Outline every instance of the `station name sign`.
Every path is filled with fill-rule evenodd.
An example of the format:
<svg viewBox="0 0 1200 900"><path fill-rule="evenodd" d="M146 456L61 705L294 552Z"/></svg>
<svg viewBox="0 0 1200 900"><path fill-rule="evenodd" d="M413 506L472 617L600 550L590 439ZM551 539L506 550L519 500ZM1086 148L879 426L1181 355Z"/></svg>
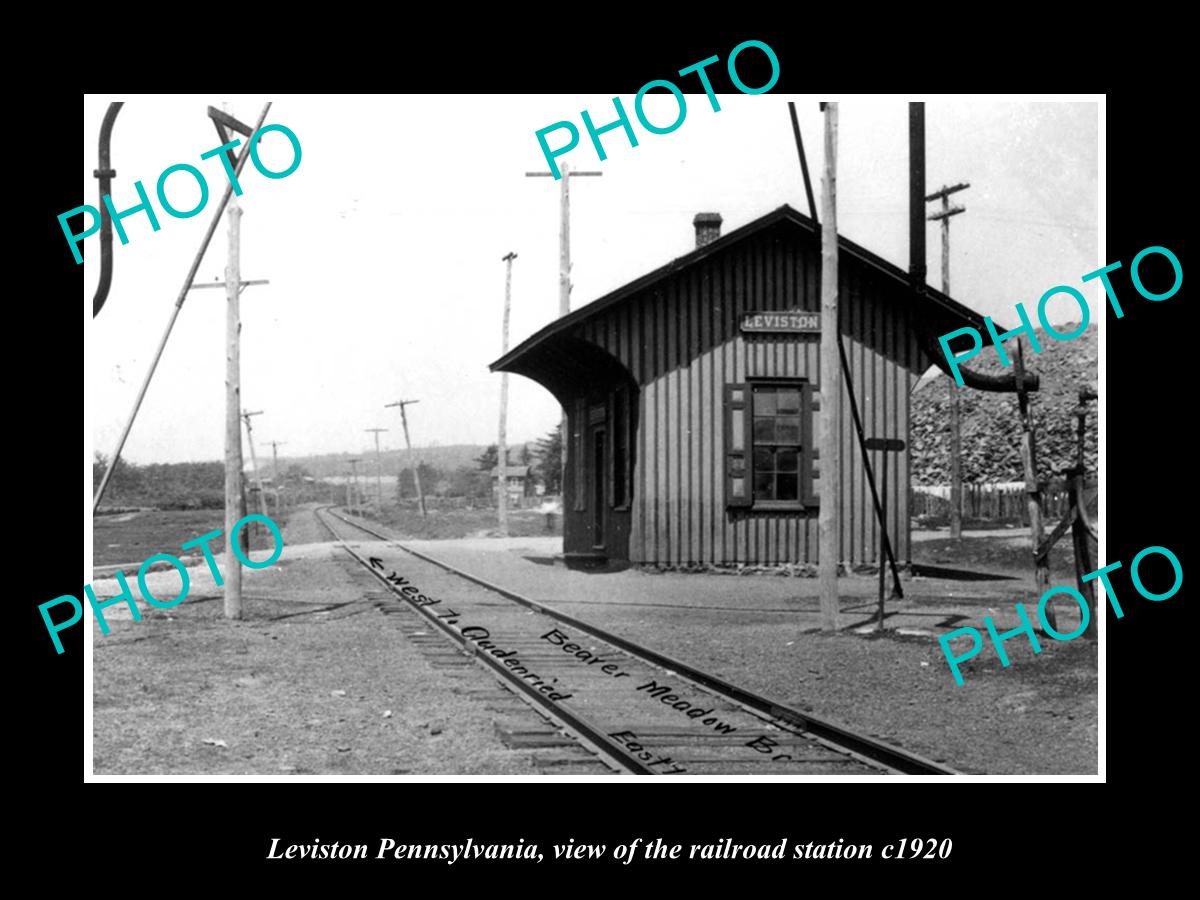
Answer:
<svg viewBox="0 0 1200 900"><path fill-rule="evenodd" d="M746 312L741 316L740 327L741 332L774 333L820 333L820 312Z"/></svg>

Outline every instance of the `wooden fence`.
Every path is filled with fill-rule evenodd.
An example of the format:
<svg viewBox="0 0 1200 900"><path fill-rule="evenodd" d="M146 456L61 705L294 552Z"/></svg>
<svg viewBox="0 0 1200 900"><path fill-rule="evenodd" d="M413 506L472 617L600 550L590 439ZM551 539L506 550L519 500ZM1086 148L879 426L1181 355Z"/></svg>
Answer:
<svg viewBox="0 0 1200 900"><path fill-rule="evenodd" d="M434 495L425 495L426 508L439 510L452 509L479 509L494 508L495 504L487 498L453 497L446 497ZM401 508L418 509L418 500L414 497L406 497L397 502Z"/></svg>
<svg viewBox="0 0 1200 900"><path fill-rule="evenodd" d="M998 484L964 484L962 488L962 515L965 522L971 520L990 523L1028 526L1027 500L1024 483L1011 482ZM912 517L933 523L948 521L950 508L948 485L914 486L911 491L910 509ZM1047 524L1050 528L1067 512L1069 497L1065 481L1050 482L1043 494L1043 510ZM1090 478L1084 487L1089 515L1094 517L1096 513L1097 482Z"/></svg>

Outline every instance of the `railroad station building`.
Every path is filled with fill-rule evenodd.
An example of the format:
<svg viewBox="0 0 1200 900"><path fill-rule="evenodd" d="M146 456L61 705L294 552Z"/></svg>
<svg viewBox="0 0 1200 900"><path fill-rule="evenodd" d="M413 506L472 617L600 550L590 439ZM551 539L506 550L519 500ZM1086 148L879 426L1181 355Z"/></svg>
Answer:
<svg viewBox="0 0 1200 900"><path fill-rule="evenodd" d="M821 332L832 324L820 321L821 234L812 219L785 205L723 236L715 212L695 216L696 249L547 325L491 365L492 370L522 374L548 389L566 409L568 424L564 489L564 553L569 561L618 560L665 565L816 563L819 465L816 449L822 423L818 357ZM850 372L836 401L841 404L841 562L870 565L879 559L881 534L850 407L852 392L866 437L901 439L907 449L889 456L887 523L896 560L910 560L910 391L938 354L937 336L966 325L985 331L981 316L930 287L916 288L908 273L847 239L839 238L840 329ZM878 485L880 453L872 452Z"/></svg>

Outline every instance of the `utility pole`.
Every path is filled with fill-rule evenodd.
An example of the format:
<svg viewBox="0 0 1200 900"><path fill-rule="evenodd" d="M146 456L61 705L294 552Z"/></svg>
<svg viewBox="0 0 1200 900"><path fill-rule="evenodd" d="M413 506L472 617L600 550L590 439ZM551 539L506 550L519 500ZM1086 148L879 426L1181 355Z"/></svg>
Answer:
<svg viewBox="0 0 1200 900"><path fill-rule="evenodd" d="M593 171L572 171L565 162L560 168L560 267L559 278L560 318L570 313L570 298L571 286L569 190L570 178L581 176L601 176L603 172ZM563 500L565 510L565 471L568 442L567 412L564 407L560 427L563 450L562 455L562 474L560 490L564 495ZM525 177L553 177L551 172L527 172Z"/></svg>
<svg viewBox="0 0 1200 900"><path fill-rule="evenodd" d="M259 495L259 503L261 515L268 516L268 511L266 505L265 494L257 465L256 455L252 437L252 428L250 420L252 416L261 415L264 411L242 411L241 416L245 423L252 461L252 470Z"/></svg>
<svg viewBox="0 0 1200 900"><path fill-rule="evenodd" d="M234 199L233 184L245 165L246 153L243 147L243 152L230 160L234 163L234 178L230 181L216 210L191 265L146 374L99 486L95 492L93 500L94 515L105 493L108 484L121 458L122 451L133 425L186 297L191 289L198 269L220 221L221 215L228 207L230 200ZM271 105L269 101L264 107L256 126L251 130L247 130L247 135L255 133L261 128ZM233 430L238 440L240 455L240 434L236 413L240 406L236 401L233 406ZM238 597L237 607L240 615L240 569L235 569L238 573L234 594ZM227 458L226 473L227 477L226 494L227 502L231 494L228 483L229 463ZM231 223L230 248L237 246ZM227 553L227 563L237 566L237 561ZM236 358L233 364L235 375L233 385L237 385ZM233 308L233 320L237 322L236 299ZM258 284L267 282L241 282L243 288L248 284ZM225 614L230 618L229 605L227 601ZM231 524L226 518L226 535ZM227 410L227 440L228 434L229 415ZM227 358L227 377L229 369L229 362ZM225 286L214 283L213 287ZM241 477L239 472L238 479L239 486ZM233 223L233 213L229 219Z"/></svg>
<svg viewBox="0 0 1200 900"><path fill-rule="evenodd" d="M1025 369L1022 338L1017 338L1017 345L1013 356L1018 400L1018 410L1021 428L1021 440L1020 449L1026 484L1027 505L1030 522L1031 542L1034 559L1035 583L1036 596L1042 596L1049 588L1049 573L1048 556L1042 554L1044 534L1042 512L1042 490L1038 476L1036 436L1028 392L1025 386ZM1045 621L1053 630L1058 628L1052 604L1046 604Z"/></svg>
<svg viewBox="0 0 1200 900"><path fill-rule="evenodd" d="M377 466L377 498L378 512L381 519L383 511L382 480L382 462L379 438L379 433L389 431L385 428L373 428L365 430L368 432L373 432L375 436L375 443Z"/></svg>
<svg viewBox="0 0 1200 900"><path fill-rule="evenodd" d="M231 192L228 199L228 252L224 286L227 300L226 337L227 352L226 387L225 558L224 614L227 619L242 618L242 566L234 551L233 534L235 525L245 511L243 462L239 418L242 414L240 402L240 294L249 283L242 282L240 267L240 221L242 214L236 194ZM248 148L244 148L237 162L243 166ZM242 531L248 552L249 528Z"/></svg>
<svg viewBox="0 0 1200 900"><path fill-rule="evenodd" d="M355 458L349 460L352 470L352 488L351 493L352 499L352 514L359 515L359 504L360 494L358 484L358 479L357 466L361 459Z"/></svg>
<svg viewBox="0 0 1200 900"><path fill-rule="evenodd" d="M498 449L499 481L498 514L501 536L508 536L507 493L507 452L506 419L508 392L508 372L501 372L501 392ZM518 256L515 252L510 252L501 259L506 262L505 298L502 331L502 356L508 353L511 292L512 261Z"/></svg>
<svg viewBox="0 0 1200 900"><path fill-rule="evenodd" d="M1067 471L1070 496L1068 513L1075 555L1076 575L1080 590L1086 600L1090 615L1085 634L1086 639L1096 640L1098 636L1098 612L1096 606L1096 586L1094 581L1084 582L1083 578L1094 570L1089 539L1098 539L1087 518L1085 490L1086 484L1085 434L1088 411L1086 403L1097 399L1097 393L1088 389L1080 389L1078 393L1079 403L1074 413L1077 420L1077 452L1075 466ZM1041 555L1048 557L1050 548L1061 528L1061 523L1053 532Z"/></svg>
<svg viewBox="0 0 1200 900"><path fill-rule="evenodd" d="M227 619L240 619L242 615L242 566L234 551L233 532L240 513L243 494L243 463L240 432L240 292L240 219L242 212L236 195L230 197L228 205L228 251L225 281L227 304L226 352L225 518L225 557L224 614Z"/></svg>
<svg viewBox="0 0 1200 900"><path fill-rule="evenodd" d="M282 508L282 483L280 479L277 454L277 447L287 443L273 440L269 442L272 447L273 460L272 479L275 486L276 504L276 514L279 515Z"/></svg>
<svg viewBox="0 0 1200 900"><path fill-rule="evenodd" d="M836 168L838 103L824 103L825 139L821 221L822 229L820 380L822 423L820 454L819 561L819 578L821 626L825 632L837 632L839 598L837 581L840 552L840 408L842 385L838 343L839 316L838 275L838 238L836 220Z"/></svg>
<svg viewBox="0 0 1200 900"><path fill-rule="evenodd" d="M959 389L953 378L948 378L949 417L950 423L950 538L956 540L962 537L961 417ZM950 217L966 211L964 206L949 206L949 195L970 187L969 183L960 183L953 186L946 186L924 198L927 202L941 199L942 211L927 216L928 221L941 221L942 231L942 292L948 296L950 292L949 262L950 244Z"/></svg>
<svg viewBox="0 0 1200 900"><path fill-rule="evenodd" d="M385 408L399 407L401 415L404 436L409 458L410 466L413 472L416 491L418 496L419 506L422 516L427 515L426 507L421 484L418 465L415 461L407 423L406 410L407 405L419 403L419 400L401 400L389 404L385 404Z"/></svg>

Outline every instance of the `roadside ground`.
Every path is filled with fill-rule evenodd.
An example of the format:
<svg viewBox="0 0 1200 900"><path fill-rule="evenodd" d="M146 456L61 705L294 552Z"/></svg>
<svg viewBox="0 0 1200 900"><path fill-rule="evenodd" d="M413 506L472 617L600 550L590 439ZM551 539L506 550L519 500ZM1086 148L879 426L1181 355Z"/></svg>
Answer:
<svg viewBox="0 0 1200 900"><path fill-rule="evenodd" d="M1039 633L1041 653L1035 655L1024 634L1005 643L1011 665L1002 666L988 640L982 618L990 616L1000 632L1020 625L1014 604L1019 600L1036 622L1036 593L1017 534L988 532L964 538L957 549L937 538L913 552L931 570L948 571L951 577L903 576L904 599L885 603L885 630L875 631L879 576L870 573L840 577L841 630L835 634L821 633L817 578L658 572L636 569L591 572L566 569L558 559L560 539L530 538L405 541L416 550L765 695L862 730L965 771L992 774L1091 774L1097 771L1097 647L1083 638L1061 643ZM963 685L957 686L936 637L967 625L983 633L984 651L962 666ZM1066 634L1079 623L1078 611L1071 603L1058 603L1058 629ZM1052 584L1069 583L1069 566L1057 553L1052 566ZM969 646L964 636L953 647Z"/></svg>
<svg viewBox="0 0 1200 900"><path fill-rule="evenodd" d="M841 632L821 633L815 578L569 570L556 560L562 539L550 536L405 542L422 552L771 697L835 720L971 773L1086 774L1097 771L1097 647L1081 639L1064 644L1042 636L1042 653L1034 655L1024 635L1007 642L1011 665L1003 668L990 646L963 667L964 685L956 686L935 636L993 616L999 629L1015 627L1014 602L1035 602L1031 578L1002 560L1025 558L1004 534L966 537L957 552L923 541L914 555L952 572L952 577L904 576L905 600L889 602L882 634L872 628L878 577L870 574L842 577ZM148 610L142 622L131 622L123 605L109 608L113 633L105 637L94 627L96 773L160 773L533 774L530 759L505 748L484 705L444 688L444 680L394 624L365 598L372 586L346 568L308 507L288 519L281 562L264 571L245 570L247 618L235 623L221 618L221 595L204 564L191 568L192 594L172 611ZM169 571L148 575L151 589L167 598L178 592L178 575ZM118 593L114 580L95 581L100 598ZM1062 607L1059 628L1066 631L1077 620ZM975 558L993 558L1000 563L982 570Z"/></svg>
<svg viewBox="0 0 1200 900"><path fill-rule="evenodd" d="M385 615L371 597L379 585L324 538L310 512L298 514L284 530L285 546L280 562L265 570L243 569L245 618L234 622L223 618L223 597L204 562L188 569L192 588L186 600L170 610L156 610L139 601L144 619L135 623L123 603L105 610L112 632L104 637L93 619L93 757L95 774L250 774L266 776L379 774L536 775L534 751L508 748L497 730L497 717L479 697L495 694L495 679L465 662L465 672L439 668L402 631L402 616ZM148 587L161 598L178 594L180 577L172 571L148 573ZM120 588L112 578L92 582L98 598L115 596Z"/></svg>

